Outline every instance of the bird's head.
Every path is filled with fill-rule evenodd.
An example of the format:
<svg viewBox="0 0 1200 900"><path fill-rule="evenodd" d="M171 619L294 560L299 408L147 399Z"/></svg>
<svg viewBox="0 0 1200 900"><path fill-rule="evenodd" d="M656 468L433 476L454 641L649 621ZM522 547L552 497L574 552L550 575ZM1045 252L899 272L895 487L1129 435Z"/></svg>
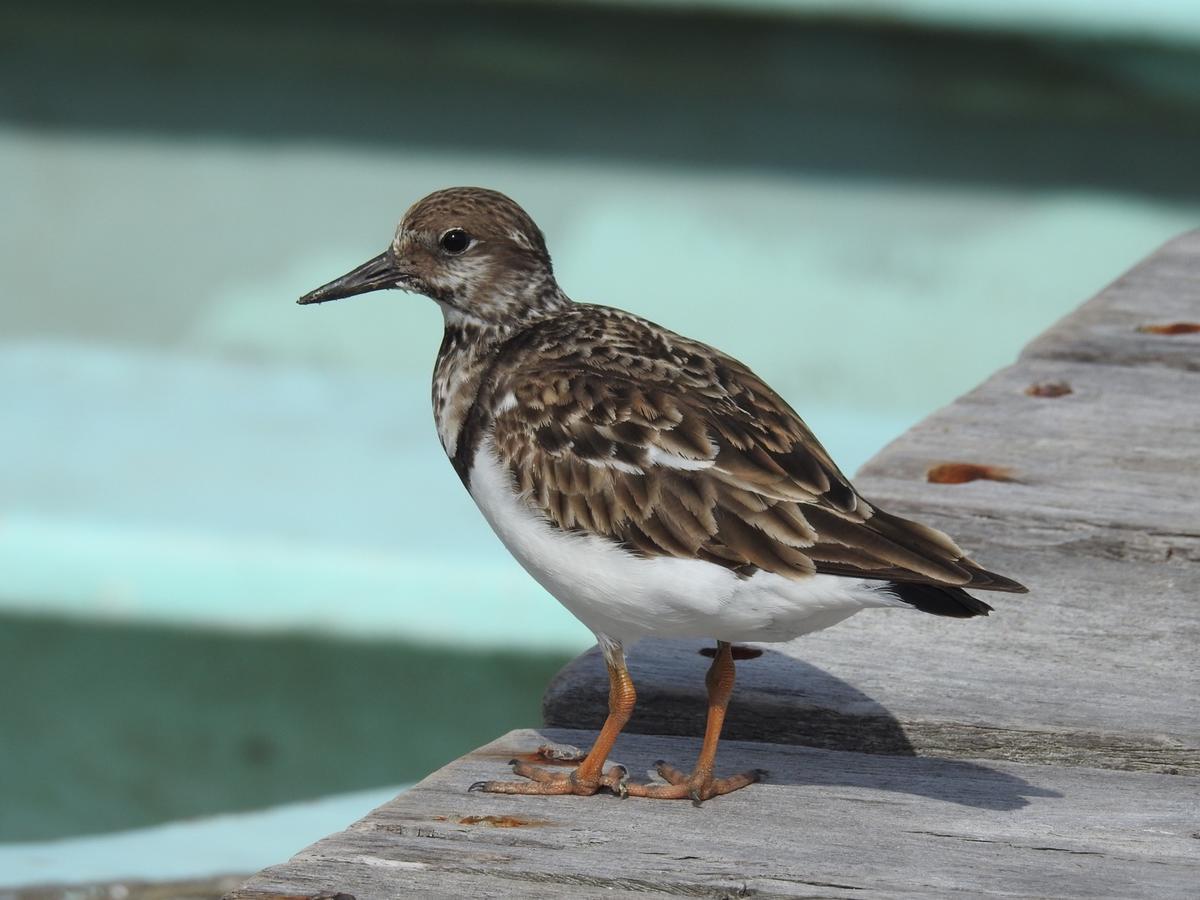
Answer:
<svg viewBox="0 0 1200 900"><path fill-rule="evenodd" d="M319 303L372 291L395 288L428 296L439 303L447 317L497 324L522 321L539 312L568 302L557 286L543 235L529 215L509 197L488 189L463 187L436 191L414 204L403 217L387 250L345 275L299 298L299 304Z"/></svg>

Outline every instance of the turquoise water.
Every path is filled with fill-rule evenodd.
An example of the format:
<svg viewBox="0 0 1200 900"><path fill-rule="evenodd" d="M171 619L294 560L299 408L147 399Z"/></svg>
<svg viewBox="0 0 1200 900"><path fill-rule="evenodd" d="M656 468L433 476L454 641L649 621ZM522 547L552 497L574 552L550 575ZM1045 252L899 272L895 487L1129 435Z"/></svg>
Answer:
<svg viewBox="0 0 1200 900"><path fill-rule="evenodd" d="M6 888L41 885L124 881L171 881L232 874L247 875L292 856L298 850L348 825L401 792L402 787L388 787L336 795L312 801L287 804L264 811L216 816L206 819L176 822L155 828L130 830L94 836L0 845L0 875Z"/></svg>

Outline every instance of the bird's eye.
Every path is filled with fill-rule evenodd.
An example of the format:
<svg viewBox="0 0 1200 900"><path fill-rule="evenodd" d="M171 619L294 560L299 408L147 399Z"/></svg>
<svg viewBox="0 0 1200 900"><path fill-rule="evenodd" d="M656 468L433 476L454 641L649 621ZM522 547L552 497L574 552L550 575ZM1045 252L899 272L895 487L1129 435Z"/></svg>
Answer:
<svg viewBox="0 0 1200 900"><path fill-rule="evenodd" d="M442 249L449 254L456 255L461 253L468 249L472 243L472 238L468 233L461 229L456 228L446 231L440 238L439 243Z"/></svg>

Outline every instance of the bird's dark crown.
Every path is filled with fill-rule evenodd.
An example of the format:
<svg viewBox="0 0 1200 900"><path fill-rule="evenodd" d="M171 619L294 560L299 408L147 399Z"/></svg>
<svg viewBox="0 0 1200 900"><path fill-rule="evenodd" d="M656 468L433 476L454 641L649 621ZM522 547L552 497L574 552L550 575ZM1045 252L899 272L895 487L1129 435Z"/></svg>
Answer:
<svg viewBox="0 0 1200 900"><path fill-rule="evenodd" d="M398 236L404 232L429 234L439 237L449 228L461 228L477 240L514 245L530 254L538 256L549 266L549 258L543 234L531 217L511 198L495 190L473 187L456 187L435 191L414 204L405 214L397 230Z"/></svg>

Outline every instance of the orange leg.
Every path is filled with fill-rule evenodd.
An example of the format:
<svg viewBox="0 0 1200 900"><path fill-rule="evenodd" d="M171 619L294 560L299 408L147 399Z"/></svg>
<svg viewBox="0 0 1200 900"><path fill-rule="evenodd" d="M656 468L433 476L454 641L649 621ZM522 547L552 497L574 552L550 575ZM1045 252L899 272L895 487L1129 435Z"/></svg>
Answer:
<svg viewBox="0 0 1200 900"><path fill-rule="evenodd" d="M514 794L555 795L566 794L591 795L603 787L625 797L627 773L623 766L615 766L604 772L603 767L619 735L631 716L636 703L636 691L625 665L623 654L618 647L605 652L610 684L608 715L594 744L577 768L569 773L555 772L515 760L511 761L514 773L529 780L519 782L499 781L476 782L468 790ZM538 750L544 757L560 759L565 758L548 746Z"/></svg>
<svg viewBox="0 0 1200 900"><path fill-rule="evenodd" d="M766 774L758 769L723 778L714 778L714 766L718 744L735 679L735 670L730 643L718 640L718 650L706 676L708 699L708 713L704 738L695 767L690 776L660 760L655 764L658 772L669 784L630 784L625 788L630 796L664 799L690 799L697 805L712 797L732 792L760 780Z"/></svg>

